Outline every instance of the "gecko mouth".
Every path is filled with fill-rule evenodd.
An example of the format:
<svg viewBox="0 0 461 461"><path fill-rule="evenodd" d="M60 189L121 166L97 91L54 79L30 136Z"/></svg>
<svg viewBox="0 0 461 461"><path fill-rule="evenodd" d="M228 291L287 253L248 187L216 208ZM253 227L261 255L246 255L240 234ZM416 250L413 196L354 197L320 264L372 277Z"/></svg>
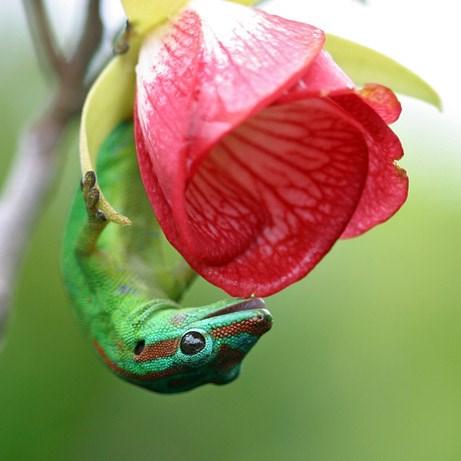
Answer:
<svg viewBox="0 0 461 461"><path fill-rule="evenodd" d="M224 315L232 313L245 311L256 310L263 310L270 314L266 308L265 302L260 298L251 298L225 307L216 311L208 315L203 319L207 319Z"/></svg>

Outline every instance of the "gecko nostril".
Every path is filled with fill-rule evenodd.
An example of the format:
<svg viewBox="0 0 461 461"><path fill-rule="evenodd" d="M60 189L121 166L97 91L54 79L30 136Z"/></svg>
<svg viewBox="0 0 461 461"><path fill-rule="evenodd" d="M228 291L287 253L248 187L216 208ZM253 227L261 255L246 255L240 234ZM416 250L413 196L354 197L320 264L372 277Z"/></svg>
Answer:
<svg viewBox="0 0 461 461"><path fill-rule="evenodd" d="M145 347L145 340L141 340L137 342L134 349L134 353L135 355L139 355L144 351Z"/></svg>
<svg viewBox="0 0 461 461"><path fill-rule="evenodd" d="M261 322L265 320L266 318L265 314L261 312L258 312L256 316L256 321Z"/></svg>

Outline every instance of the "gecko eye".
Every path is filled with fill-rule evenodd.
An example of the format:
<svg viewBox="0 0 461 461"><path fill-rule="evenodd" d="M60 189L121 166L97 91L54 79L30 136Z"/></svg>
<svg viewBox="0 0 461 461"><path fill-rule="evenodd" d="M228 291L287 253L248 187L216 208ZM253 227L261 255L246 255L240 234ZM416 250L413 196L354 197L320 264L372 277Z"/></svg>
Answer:
<svg viewBox="0 0 461 461"><path fill-rule="evenodd" d="M206 345L206 340L204 336L200 333L196 331L190 331L185 333L182 338L180 344L180 348L183 354L188 355L194 355L198 353L204 349Z"/></svg>
<svg viewBox="0 0 461 461"><path fill-rule="evenodd" d="M143 340L141 340L137 342L134 349L134 354L136 355L140 355L143 351L145 347L145 341Z"/></svg>

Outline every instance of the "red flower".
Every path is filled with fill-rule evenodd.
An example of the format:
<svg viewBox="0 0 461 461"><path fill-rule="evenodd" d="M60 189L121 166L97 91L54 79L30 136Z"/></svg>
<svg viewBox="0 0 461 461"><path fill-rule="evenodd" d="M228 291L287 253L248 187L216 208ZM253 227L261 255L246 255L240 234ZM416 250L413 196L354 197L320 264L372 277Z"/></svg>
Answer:
<svg viewBox="0 0 461 461"><path fill-rule="evenodd" d="M398 119L401 106L391 91L379 85L369 85L359 92L323 49L324 33L317 28L230 3L200 1L193 2L172 23L146 39L141 50L137 71L137 91L135 112L136 140L140 168L147 193L166 236L199 274L233 296L270 295L305 276L320 260L340 237L353 237L386 220L397 211L406 199L408 183L405 173L393 163L403 155L399 140L386 124Z"/></svg>

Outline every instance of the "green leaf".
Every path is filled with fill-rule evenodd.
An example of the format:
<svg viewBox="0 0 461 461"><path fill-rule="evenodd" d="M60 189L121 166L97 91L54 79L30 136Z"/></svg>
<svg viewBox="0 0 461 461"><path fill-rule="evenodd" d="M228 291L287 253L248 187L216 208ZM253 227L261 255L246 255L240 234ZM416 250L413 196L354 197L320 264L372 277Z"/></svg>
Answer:
<svg viewBox="0 0 461 461"><path fill-rule="evenodd" d="M331 54L340 67L352 78L357 85L361 86L367 83L380 83L390 88L394 91L398 93L419 99L433 105L440 110L442 109L441 99L437 93L427 82L410 70L400 64L396 61L380 53L369 48L336 36L328 34L325 47Z"/></svg>
<svg viewBox="0 0 461 461"><path fill-rule="evenodd" d="M183 8L191 0L121 0L125 11L128 18L139 34L143 34L158 25L162 23L173 16ZM229 0L247 6L257 5L265 0Z"/></svg>
<svg viewBox="0 0 461 461"><path fill-rule="evenodd" d="M157 25L161 23L179 11L189 0L122 0L122 4L129 20L135 28L138 33L142 34Z"/></svg>
<svg viewBox="0 0 461 461"><path fill-rule="evenodd" d="M80 129L80 159L82 175L89 171L96 171L97 155L101 146L107 137L120 122L132 118L132 112L135 88L135 68L137 53L136 48L131 48L129 52L113 59L103 71L93 85L87 97L83 108ZM130 220L116 211L108 202L100 189L99 208L104 212L108 220L124 225L130 224Z"/></svg>

